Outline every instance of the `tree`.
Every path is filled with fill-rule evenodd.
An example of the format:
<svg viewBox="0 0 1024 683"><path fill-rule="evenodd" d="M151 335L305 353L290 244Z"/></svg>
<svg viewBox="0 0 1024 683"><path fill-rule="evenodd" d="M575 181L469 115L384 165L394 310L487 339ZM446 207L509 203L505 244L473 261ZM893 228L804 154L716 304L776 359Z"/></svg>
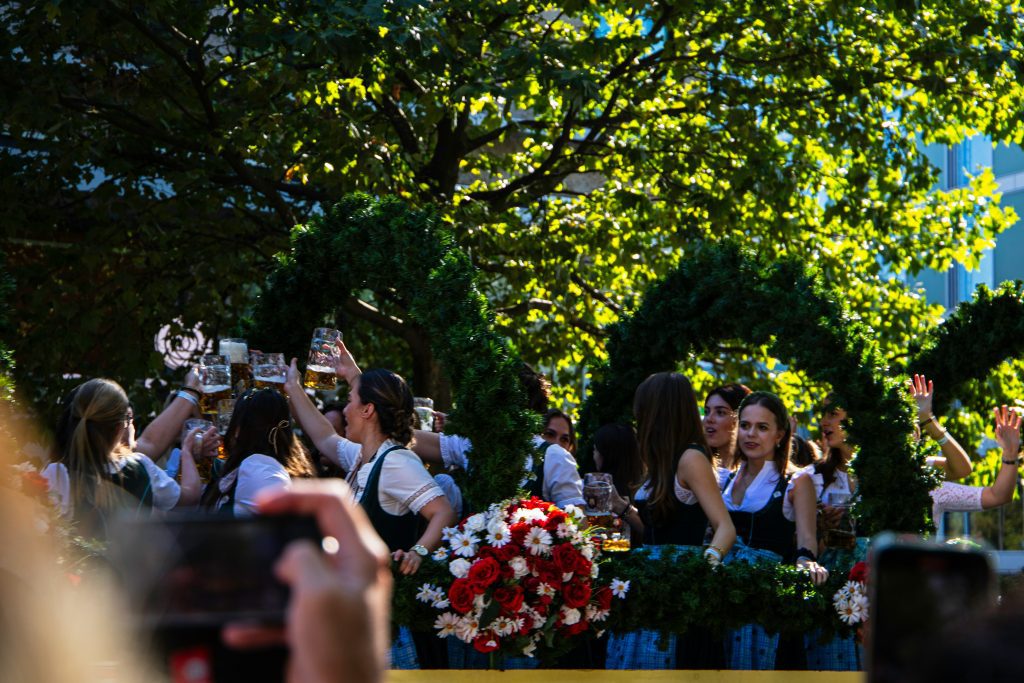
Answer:
<svg viewBox="0 0 1024 683"><path fill-rule="evenodd" d="M0 76L4 142L0 186L12 272L19 282L17 348L22 385L53 391L60 371L140 378L160 368L149 341L160 326L174 321L172 334L202 323L215 335L244 315L290 229L352 189L438 203L483 275L500 325L527 359L564 372L604 356L604 326L635 306L637 296L697 242L726 235L749 240L770 256L798 253L848 294L853 312L876 331L884 355L894 357L940 314L892 274L959 262L971 265L1014 216L994 202L992 176L980 173L964 190L932 191L937 173L921 152L921 144L955 141L972 132L1021 141L1021 20L1010 2L748 2L511 2L496 0L244 3L107 2L4 4ZM351 297L337 307L353 330L401 330L402 314L382 300ZM725 347L710 369L733 376L763 375L756 350ZM562 377L570 396L580 379Z"/></svg>

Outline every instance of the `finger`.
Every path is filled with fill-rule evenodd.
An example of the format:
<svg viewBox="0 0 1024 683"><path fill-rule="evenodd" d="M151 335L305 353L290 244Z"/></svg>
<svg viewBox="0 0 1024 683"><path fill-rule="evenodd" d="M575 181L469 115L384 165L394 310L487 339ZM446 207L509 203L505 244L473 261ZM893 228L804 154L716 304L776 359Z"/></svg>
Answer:
<svg viewBox="0 0 1024 683"><path fill-rule="evenodd" d="M285 644L285 632L283 627L271 627L241 623L226 625L222 631L222 641L232 648L245 649L259 648Z"/></svg>
<svg viewBox="0 0 1024 683"><path fill-rule="evenodd" d="M332 570L323 554L311 540L295 540L288 545L274 566L275 575L283 582L289 585L300 585L312 590L330 581Z"/></svg>

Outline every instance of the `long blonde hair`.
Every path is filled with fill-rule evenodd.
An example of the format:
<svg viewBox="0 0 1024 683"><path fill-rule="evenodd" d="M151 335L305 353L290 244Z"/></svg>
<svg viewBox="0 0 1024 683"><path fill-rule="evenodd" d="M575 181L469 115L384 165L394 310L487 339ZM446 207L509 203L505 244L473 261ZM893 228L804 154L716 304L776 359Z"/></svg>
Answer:
<svg viewBox="0 0 1024 683"><path fill-rule="evenodd" d="M86 382L75 389L65 402L65 408L58 427L58 458L68 469L72 499L76 506L81 503L104 507L112 506L113 490L100 484L110 479L109 465L116 456L126 452L120 442L121 430L125 428L129 403L127 395L120 385L108 379L97 378Z"/></svg>

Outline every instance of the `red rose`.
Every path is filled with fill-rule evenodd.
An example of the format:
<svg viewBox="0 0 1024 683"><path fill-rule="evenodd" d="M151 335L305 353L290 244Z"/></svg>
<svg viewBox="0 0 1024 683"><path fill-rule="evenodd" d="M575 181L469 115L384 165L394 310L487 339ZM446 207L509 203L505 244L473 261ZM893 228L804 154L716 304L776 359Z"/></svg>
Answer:
<svg viewBox="0 0 1024 683"><path fill-rule="evenodd" d="M588 625L587 621L581 620L575 624L568 626L564 627L565 633L570 636L579 634L588 629Z"/></svg>
<svg viewBox="0 0 1024 683"><path fill-rule="evenodd" d="M532 594L536 594L536 591L542 581L539 578L531 576L523 577L522 584L526 592Z"/></svg>
<svg viewBox="0 0 1024 683"><path fill-rule="evenodd" d="M544 525L545 529L552 533L556 532L559 526L568 521L568 516L562 510L555 510L549 514L548 518Z"/></svg>
<svg viewBox="0 0 1024 683"><path fill-rule="evenodd" d="M608 586L603 586L593 593L593 598L601 610L610 610L613 594Z"/></svg>
<svg viewBox="0 0 1024 683"><path fill-rule="evenodd" d="M512 542L520 546L524 544L527 534L532 526L529 524L521 522L510 525L510 535Z"/></svg>
<svg viewBox="0 0 1024 683"><path fill-rule="evenodd" d="M585 607L591 597L591 587L579 579L575 579L563 587L563 601L566 606L579 609Z"/></svg>
<svg viewBox="0 0 1024 683"><path fill-rule="evenodd" d="M523 589L519 586L513 586L507 587L503 586L496 589L494 593L494 599L506 610L511 614L516 614L522 606L525 598Z"/></svg>
<svg viewBox="0 0 1024 683"><path fill-rule="evenodd" d="M552 558L553 562L558 568L561 573L568 573L576 571L578 560L583 556L569 543L564 543L554 547L552 551Z"/></svg>
<svg viewBox="0 0 1024 683"><path fill-rule="evenodd" d="M487 632L474 638L473 643L473 647L478 651L482 653L491 653L499 648L498 637L489 632Z"/></svg>
<svg viewBox="0 0 1024 683"><path fill-rule="evenodd" d="M865 562L861 561L853 565L848 576L849 580L866 583L868 575L868 568Z"/></svg>
<svg viewBox="0 0 1024 683"><path fill-rule="evenodd" d="M500 568L500 579L504 581L513 579L515 574L513 568L506 564L502 564Z"/></svg>
<svg viewBox="0 0 1024 683"><path fill-rule="evenodd" d="M589 577L592 569L592 562L586 558L582 554L578 554L576 565L574 570L579 576Z"/></svg>
<svg viewBox="0 0 1024 683"><path fill-rule="evenodd" d="M500 565L494 558L486 557L475 561L469 570L468 579L474 585L480 594L500 577Z"/></svg>
<svg viewBox="0 0 1024 683"><path fill-rule="evenodd" d="M476 593L470 581L464 578L457 578L452 584L448 592L448 597L451 605L458 613L465 614L472 609L474 600Z"/></svg>

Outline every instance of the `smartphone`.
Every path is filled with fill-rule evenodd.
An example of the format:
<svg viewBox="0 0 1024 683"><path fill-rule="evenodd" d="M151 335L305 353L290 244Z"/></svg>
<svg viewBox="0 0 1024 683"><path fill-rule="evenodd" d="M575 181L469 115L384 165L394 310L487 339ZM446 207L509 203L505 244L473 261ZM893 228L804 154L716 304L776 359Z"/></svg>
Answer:
<svg viewBox="0 0 1024 683"><path fill-rule="evenodd" d="M918 539L903 539L887 535L874 541L870 560L867 660L868 681L883 683L909 680L922 663L928 661L948 633L968 620L982 615L995 608L997 601L997 584L990 554L980 550L939 544Z"/></svg>
<svg viewBox="0 0 1024 683"><path fill-rule="evenodd" d="M217 626L234 621L282 624L290 592L274 575L274 566L288 544L297 539L310 540L319 546L323 539L314 518L303 516L261 516L233 518L207 514L187 513L148 520L122 518L115 523L108 552L108 558L124 588L131 608L144 627L173 627Z"/></svg>

